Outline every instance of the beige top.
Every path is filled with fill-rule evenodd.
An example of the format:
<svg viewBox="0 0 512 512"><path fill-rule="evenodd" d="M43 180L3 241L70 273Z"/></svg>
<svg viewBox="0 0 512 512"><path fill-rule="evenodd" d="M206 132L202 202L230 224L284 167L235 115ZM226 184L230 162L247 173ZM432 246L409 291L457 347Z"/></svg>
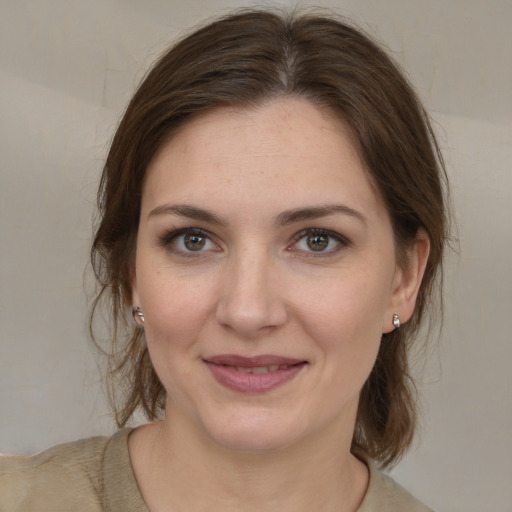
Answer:
<svg viewBox="0 0 512 512"><path fill-rule="evenodd" d="M140 493L131 467L128 449L128 436L132 429L120 429L113 437L95 437L56 446L31 457L7 456L0 456L0 512L149 512ZM358 512L434 512L416 500L406 491L389 477L370 465L370 478L368 490Z"/></svg>

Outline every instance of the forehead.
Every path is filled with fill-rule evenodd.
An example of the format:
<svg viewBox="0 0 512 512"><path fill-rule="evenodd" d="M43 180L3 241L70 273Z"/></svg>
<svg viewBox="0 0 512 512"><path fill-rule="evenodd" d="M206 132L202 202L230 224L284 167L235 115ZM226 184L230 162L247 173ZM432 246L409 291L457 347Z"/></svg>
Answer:
<svg viewBox="0 0 512 512"><path fill-rule="evenodd" d="M347 202L377 211L381 206L362 163L349 128L330 113L301 98L286 98L269 102L253 109L220 108L199 116L188 123L158 151L147 170L143 193L143 204L173 201L194 201L207 202L210 207L246 206L252 204L266 208L274 200L276 205L292 208L308 204Z"/></svg>

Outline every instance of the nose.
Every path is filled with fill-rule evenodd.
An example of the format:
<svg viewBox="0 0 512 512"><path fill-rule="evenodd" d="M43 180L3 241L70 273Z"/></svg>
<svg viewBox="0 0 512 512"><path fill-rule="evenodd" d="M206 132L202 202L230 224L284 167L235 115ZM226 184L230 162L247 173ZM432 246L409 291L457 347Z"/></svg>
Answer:
<svg viewBox="0 0 512 512"><path fill-rule="evenodd" d="M225 270L224 279L221 285L222 290L217 306L216 317L219 324L232 330L245 339L255 339L286 323L287 319L287 311L275 265L263 251L252 251L246 250L238 257L233 259Z"/></svg>

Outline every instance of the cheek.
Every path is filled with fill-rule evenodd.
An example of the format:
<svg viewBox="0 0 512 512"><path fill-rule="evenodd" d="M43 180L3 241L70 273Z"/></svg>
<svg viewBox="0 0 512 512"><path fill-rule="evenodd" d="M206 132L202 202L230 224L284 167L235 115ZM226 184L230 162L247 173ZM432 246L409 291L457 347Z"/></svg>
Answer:
<svg viewBox="0 0 512 512"><path fill-rule="evenodd" d="M334 335L338 333L344 336L373 332L380 338L382 325L382 319L389 300L388 288L385 283L379 282L375 279L366 279L352 275L346 279L339 277L316 283L312 286L305 285L295 293L301 299L296 301L297 306L302 312L301 316L312 324L317 324L316 329L331 331Z"/></svg>
<svg viewBox="0 0 512 512"><path fill-rule="evenodd" d="M326 365L332 366L333 373L339 370L339 364L343 365L344 372L356 372L369 373L374 363L379 347L382 334L382 321L387 303L386 285L375 280L365 280L361 275L359 279L348 279L328 280L321 286L310 288L306 294L304 287L301 294L302 300L297 306L299 311L297 317L301 319L303 327L316 342L325 358Z"/></svg>
<svg viewBox="0 0 512 512"><path fill-rule="evenodd" d="M187 389L180 384L183 380L193 383L197 376L194 373L194 361L199 360L201 354L197 343L205 324L211 316L212 306L212 293L206 286L199 281L195 282L177 279L173 277L165 277L165 273L161 272L159 278L155 272L154 276L158 279L148 278L141 290L141 296L144 306L146 339L152 363L156 372L170 396L179 401L187 399Z"/></svg>
<svg viewBox="0 0 512 512"><path fill-rule="evenodd" d="M144 306L144 311L149 320L147 324L156 325L160 324L175 325L187 324L187 318L203 315L205 310L211 309L215 285L212 281L211 276L189 271L179 271L164 264L148 265L141 257L140 266L137 270L137 280L139 296Z"/></svg>
<svg viewBox="0 0 512 512"><path fill-rule="evenodd" d="M141 257L138 278L138 291L145 317L145 326L146 338L152 361L156 371L166 387L171 386L177 369L181 372L186 371L189 366L179 363L185 359L195 359L200 355L195 342L213 310L214 294L212 283L204 276L181 275L162 265L153 268L145 266Z"/></svg>

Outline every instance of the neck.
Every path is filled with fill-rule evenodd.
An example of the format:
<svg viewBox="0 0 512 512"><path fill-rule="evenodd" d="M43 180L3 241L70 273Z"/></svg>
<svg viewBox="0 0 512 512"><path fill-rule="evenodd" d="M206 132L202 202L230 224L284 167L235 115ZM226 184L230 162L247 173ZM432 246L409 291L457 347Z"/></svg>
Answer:
<svg viewBox="0 0 512 512"><path fill-rule="evenodd" d="M365 493L368 481L368 470L364 464L350 454L351 435L348 439L340 439L339 432L323 432L294 446L260 452L245 452L226 449L201 433L185 417L178 414L169 414L166 420L137 429L130 437L129 445L132 462L139 487L150 510L186 510L192 512L206 510L242 511L247 512L266 510L295 511L356 511Z"/></svg>

